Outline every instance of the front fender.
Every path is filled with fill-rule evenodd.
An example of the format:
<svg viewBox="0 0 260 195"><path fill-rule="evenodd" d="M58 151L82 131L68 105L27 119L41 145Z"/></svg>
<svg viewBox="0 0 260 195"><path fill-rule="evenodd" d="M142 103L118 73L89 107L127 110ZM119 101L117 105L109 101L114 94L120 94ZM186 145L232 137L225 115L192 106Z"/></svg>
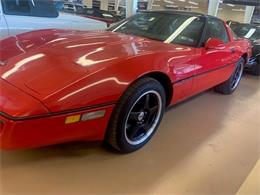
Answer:
<svg viewBox="0 0 260 195"><path fill-rule="evenodd" d="M73 109L85 107L107 103L113 103L117 102L126 89L135 81L140 78L147 74L154 72L160 72L166 75L172 74L167 65L167 60L163 58L158 58L158 54L151 54L148 56L141 56L130 58L118 63L105 68L85 77L79 81L69 86L44 100L43 99L43 103L53 112Z"/></svg>

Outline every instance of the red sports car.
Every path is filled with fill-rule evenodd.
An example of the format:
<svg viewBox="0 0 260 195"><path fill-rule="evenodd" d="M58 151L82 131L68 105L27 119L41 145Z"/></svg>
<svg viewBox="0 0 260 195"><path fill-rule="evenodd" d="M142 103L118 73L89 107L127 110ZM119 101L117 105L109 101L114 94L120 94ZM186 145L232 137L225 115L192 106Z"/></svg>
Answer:
<svg viewBox="0 0 260 195"><path fill-rule="evenodd" d="M124 153L135 151L147 143L152 137L159 125L166 107L175 104L192 96L213 87L218 92L225 94L231 94L237 87L240 81L244 65L251 55L251 46L249 42L242 39L236 40L228 26L218 18L194 13L163 11L155 11L138 14L124 21L105 32L92 32L57 30L43 30L23 34L0 41L0 67L1 71L0 120L0 149L16 149L36 147L78 140L104 140L118 150Z"/></svg>

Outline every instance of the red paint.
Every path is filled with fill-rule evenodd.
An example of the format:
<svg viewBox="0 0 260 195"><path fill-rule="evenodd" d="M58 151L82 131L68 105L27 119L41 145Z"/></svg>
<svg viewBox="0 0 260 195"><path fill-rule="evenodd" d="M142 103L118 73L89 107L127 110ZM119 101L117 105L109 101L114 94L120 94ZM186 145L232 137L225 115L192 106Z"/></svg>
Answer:
<svg viewBox="0 0 260 195"><path fill-rule="evenodd" d="M195 48L179 45L168 44L138 37L110 32L91 32L56 30L42 30L23 34L0 41L0 60L7 64L0 67L1 83L0 110L12 118L1 116L0 120L4 121L0 131L0 148L9 149L34 147L76 140L102 140L114 105L82 111L74 113L73 110L97 105L102 105L113 102L117 102L129 85L144 75L151 73L160 73L166 75L172 83L173 93L171 104L174 104L191 96L214 86L228 79L234 70L234 65L243 54L251 55L249 42L244 40L234 41L229 30L230 42L222 45L215 40L207 45L211 48ZM80 113L86 113L106 109L106 116L96 120L65 125L65 117ZM39 118L14 121L15 117L31 117L39 114ZM64 111L70 114L58 114ZM232 54L231 49L236 51Z"/></svg>

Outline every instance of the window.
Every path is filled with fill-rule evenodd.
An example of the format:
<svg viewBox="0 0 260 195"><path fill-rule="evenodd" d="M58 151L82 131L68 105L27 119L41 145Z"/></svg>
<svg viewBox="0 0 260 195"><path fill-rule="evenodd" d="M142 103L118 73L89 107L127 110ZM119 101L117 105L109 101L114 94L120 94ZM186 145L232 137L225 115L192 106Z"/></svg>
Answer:
<svg viewBox="0 0 260 195"><path fill-rule="evenodd" d="M185 21L191 17L191 16L187 15L175 14L170 14L147 12L149 13L141 13L136 15L117 25L116 25L109 29L110 30L117 32L134 35L144 37L151 39L162 41L164 41L182 25Z"/></svg>
<svg viewBox="0 0 260 195"><path fill-rule="evenodd" d="M83 14L86 15L94 17L98 17L102 18L102 14L101 14L100 10L98 10L94 8L95 9L84 9Z"/></svg>
<svg viewBox="0 0 260 195"><path fill-rule="evenodd" d="M229 38L225 27L223 22L221 20L213 18L208 18L206 34L205 42L206 41L210 38L216 38L221 40L225 42L226 44L229 40Z"/></svg>
<svg viewBox="0 0 260 195"><path fill-rule="evenodd" d="M90 15L90 16L94 15L94 10L88 9L86 9L86 13L85 11L86 15Z"/></svg>
<svg viewBox="0 0 260 195"><path fill-rule="evenodd" d="M172 42L172 43L185 45L194 47L198 45L201 39L201 35L204 28L205 23L205 19L203 18L197 18L180 33Z"/></svg>
<svg viewBox="0 0 260 195"><path fill-rule="evenodd" d="M51 0L2 0L3 10L6 15L16 15L27 16L46 17L56 17L58 16L58 12L56 8L55 7L54 2Z"/></svg>
<svg viewBox="0 0 260 195"><path fill-rule="evenodd" d="M231 28L232 35L234 40L238 40L238 37Z"/></svg>

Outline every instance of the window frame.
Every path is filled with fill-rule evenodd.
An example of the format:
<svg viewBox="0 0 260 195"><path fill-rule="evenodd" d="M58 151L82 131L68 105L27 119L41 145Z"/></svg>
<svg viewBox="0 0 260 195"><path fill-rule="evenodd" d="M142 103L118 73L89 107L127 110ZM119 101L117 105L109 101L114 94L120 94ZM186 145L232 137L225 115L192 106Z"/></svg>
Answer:
<svg viewBox="0 0 260 195"><path fill-rule="evenodd" d="M206 37L208 26L209 28L208 21L211 19L221 22L219 23L222 23L223 26L227 35L227 42L222 41L226 44L229 43L231 40L230 35L226 26L225 22L218 18L211 16L207 16L206 19L206 23L204 31L203 38L201 44L203 48L208 40L206 40Z"/></svg>

